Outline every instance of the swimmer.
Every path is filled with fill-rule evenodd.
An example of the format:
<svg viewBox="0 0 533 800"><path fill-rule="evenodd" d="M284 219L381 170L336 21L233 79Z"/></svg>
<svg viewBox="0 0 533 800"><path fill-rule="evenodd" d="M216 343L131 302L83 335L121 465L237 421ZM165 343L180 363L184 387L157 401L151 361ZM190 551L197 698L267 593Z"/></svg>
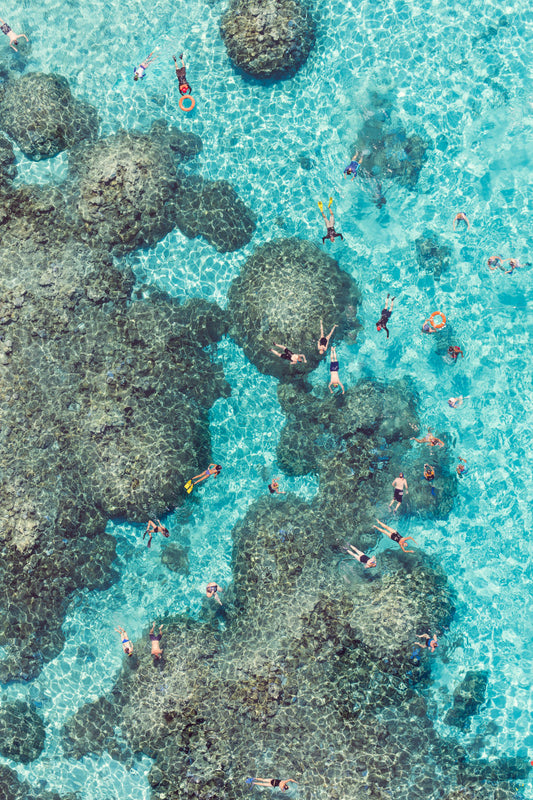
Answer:
<svg viewBox="0 0 533 800"><path fill-rule="evenodd" d="M15 34L10 27L5 21L0 18L0 31L8 36L11 48L18 52L16 45L18 43L18 39L23 38L28 42L28 37L24 34Z"/></svg>
<svg viewBox="0 0 533 800"><path fill-rule="evenodd" d="M462 395L456 398L453 397L448 399L448 405L452 408L457 408L461 407L463 403L464 398Z"/></svg>
<svg viewBox="0 0 533 800"><path fill-rule="evenodd" d="M487 263L490 269L493 271L497 269L504 269L503 264L503 258L498 255L489 257Z"/></svg>
<svg viewBox="0 0 533 800"><path fill-rule="evenodd" d="M337 325L333 326L330 332L327 336L324 335L323 324L322 318L320 321L320 337L317 343L318 350L321 355L326 353L329 343L331 337Z"/></svg>
<svg viewBox="0 0 533 800"><path fill-rule="evenodd" d="M408 494L408 490L407 481L405 480L403 472L400 472L399 477L394 479L392 483L394 490L394 494L393 499L389 505L390 510L394 502L398 503L393 511L397 511L399 507L403 500L403 493Z"/></svg>
<svg viewBox="0 0 533 800"><path fill-rule="evenodd" d="M125 630L119 625L115 630L115 631L119 632L124 653L129 656L133 655L133 647L131 643Z"/></svg>
<svg viewBox="0 0 533 800"><path fill-rule="evenodd" d="M373 528L375 528L380 532L387 536L393 541L399 544L404 553L413 553L414 551L406 549L404 545L407 540L411 540L416 543L413 537L401 537L398 531L388 526L384 523L377 519L378 525L374 525Z"/></svg>
<svg viewBox="0 0 533 800"><path fill-rule="evenodd" d="M390 295L388 292L386 300L385 308L382 309L381 316L380 320L376 323L376 327L378 332L384 329L387 334L387 340L389 337L389 331L387 327L387 323L390 318L392 314L394 297L391 298L390 303L390 310L388 307L388 303Z"/></svg>
<svg viewBox="0 0 533 800"><path fill-rule="evenodd" d="M456 471L459 477L463 477L464 475L468 474L468 468L466 460L460 457L459 458L459 463L456 468Z"/></svg>
<svg viewBox="0 0 533 800"><path fill-rule="evenodd" d="M219 597L218 593L222 589L214 582L210 582L206 588L206 594L209 599L214 598L222 606L222 602Z"/></svg>
<svg viewBox="0 0 533 800"><path fill-rule="evenodd" d="M521 264L519 260L517 259L511 258L513 259L509 259L509 265L510 269L505 271L505 274L511 274L515 271L514 270L522 268L526 266L530 266L532 265L528 262L524 263L526 264Z"/></svg>
<svg viewBox="0 0 533 800"><path fill-rule="evenodd" d="M191 94L192 90L186 79L186 68L185 63L183 59L183 54L180 54L179 57L183 66L179 67L177 61L176 56L173 56L173 60L175 64L175 68L176 76L179 82L179 91L181 95Z"/></svg>
<svg viewBox="0 0 533 800"><path fill-rule="evenodd" d="M278 787L282 791L287 791L289 788L288 784L292 782L293 783L297 783L292 779L273 779L251 778L246 778L246 782L251 786L259 786L273 788Z"/></svg>
<svg viewBox="0 0 533 800"><path fill-rule="evenodd" d="M318 205L322 216L326 225L327 232L326 236L322 237L323 244L327 238L332 242L334 242L336 237L340 237L342 241L344 236L340 233L336 233L334 226L335 221L333 212L331 209L331 207L333 200L331 197L329 199L328 208L330 212L329 220L324 213L323 209L323 205L321 201L318 201Z"/></svg>
<svg viewBox="0 0 533 800"><path fill-rule="evenodd" d="M220 474L222 467L221 465L214 464L210 464L206 470L198 475L187 481L184 488L186 489L187 493L191 493L194 486L201 482L205 480L209 477L213 475L216 477Z"/></svg>
<svg viewBox="0 0 533 800"><path fill-rule="evenodd" d="M411 440L414 440L419 443L428 443L431 447L435 446L444 447L444 442L431 434L431 429L428 429L428 434L420 440L415 437L411 437Z"/></svg>
<svg viewBox="0 0 533 800"><path fill-rule="evenodd" d="M159 634L156 635L154 632L155 628L155 622L153 622L149 635L151 643L151 654L157 659L161 659L163 654L162 650L160 646L160 642L162 637L162 633L163 625L159 626Z"/></svg>
<svg viewBox="0 0 533 800"><path fill-rule="evenodd" d="M155 53L158 48L155 48L140 64L138 67L134 68L134 82L145 77L148 66L156 60L160 55Z"/></svg>
<svg viewBox="0 0 533 800"><path fill-rule="evenodd" d="M160 532L166 538L170 537L170 534L167 528L161 524L161 522L157 519L155 523L151 520L149 520L145 531L143 537L143 541L148 533L149 535L149 539L146 546L150 549L153 533Z"/></svg>
<svg viewBox="0 0 533 800"><path fill-rule="evenodd" d="M353 545L349 544L342 547L342 549L346 551L348 555L352 556L357 560L364 565L365 569L369 568L376 567L376 560L375 556L369 557L359 550Z"/></svg>
<svg viewBox="0 0 533 800"><path fill-rule="evenodd" d="M293 364L296 364L302 362L307 364L307 360L304 354L298 354L294 353L289 349L285 346L274 343L274 347L279 348L284 352L279 353L275 349L271 348L271 352L282 359L288 361Z"/></svg>
<svg viewBox="0 0 533 800"><path fill-rule="evenodd" d="M417 634L417 637L426 640L422 643L417 641L414 644L420 647L426 648L430 649L433 654L438 644L436 635L431 636L427 634Z"/></svg>
<svg viewBox="0 0 533 800"><path fill-rule="evenodd" d="M339 377L339 363L337 359L336 350L333 346L330 351L330 381L328 385L330 393L333 393L333 387L341 386L342 394L346 393L344 387Z"/></svg>
<svg viewBox="0 0 533 800"><path fill-rule="evenodd" d="M271 494L284 494L287 492L281 491L280 491L279 487L279 483L277 478L274 478L271 483L267 486Z"/></svg>
<svg viewBox="0 0 533 800"><path fill-rule="evenodd" d="M467 225L467 230L469 230L470 226L470 224L465 213L461 211L455 216L453 223L453 228L454 232L456 230L456 226L458 222L463 222Z"/></svg>
<svg viewBox="0 0 533 800"><path fill-rule="evenodd" d="M461 357L464 357L464 354L460 347L456 345L457 346L451 346L451 344L448 348L447 353L450 358L452 361L456 361L459 355L461 355Z"/></svg>
<svg viewBox="0 0 533 800"><path fill-rule="evenodd" d="M433 333L437 332L438 329L434 326L433 325L430 319L429 318L424 321L424 322L422 326L422 332L427 333Z"/></svg>
<svg viewBox="0 0 533 800"><path fill-rule="evenodd" d="M344 177L351 174L353 180L356 176L363 159L363 155L358 159L358 153L356 153L352 159L350 163L344 170Z"/></svg>
<svg viewBox="0 0 533 800"><path fill-rule="evenodd" d="M433 481L435 477L435 471L434 467L426 463L425 465L424 463L424 471L423 475L425 479L429 482Z"/></svg>

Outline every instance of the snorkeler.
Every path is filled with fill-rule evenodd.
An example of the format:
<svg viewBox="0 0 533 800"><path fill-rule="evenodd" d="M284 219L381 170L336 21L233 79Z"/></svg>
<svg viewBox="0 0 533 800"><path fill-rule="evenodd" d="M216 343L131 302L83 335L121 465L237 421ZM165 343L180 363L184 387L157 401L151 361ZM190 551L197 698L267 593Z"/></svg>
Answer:
<svg viewBox="0 0 533 800"><path fill-rule="evenodd" d="M429 482L433 481L435 477L435 470L433 466L429 464L425 463L427 464L424 464L424 468L423 477Z"/></svg>
<svg viewBox="0 0 533 800"><path fill-rule="evenodd" d="M120 625L114 630L119 632L124 653L130 657L133 653L133 647L131 641L130 641L126 632Z"/></svg>
<svg viewBox="0 0 533 800"><path fill-rule="evenodd" d="M206 588L206 594L209 599L214 598L222 606L222 602L217 592L221 591L220 587L214 582L210 582Z"/></svg>
<svg viewBox="0 0 533 800"><path fill-rule="evenodd" d="M414 440L419 443L428 443L431 447L435 446L444 447L444 442L436 437L431 433L431 429L428 429L428 434L420 440L415 437L411 437L411 440Z"/></svg>
<svg viewBox="0 0 533 800"><path fill-rule="evenodd" d="M18 52L18 51L15 45L18 43L18 39L22 37L28 42L28 37L24 34L15 34L10 27L5 21L0 18L0 31L8 36L11 48Z"/></svg>
<svg viewBox="0 0 533 800"><path fill-rule="evenodd" d="M464 398L462 395L455 398L453 397L448 399L448 405L452 408L460 408L463 403Z"/></svg>
<svg viewBox="0 0 533 800"><path fill-rule="evenodd" d="M282 345L274 343L274 347L279 348L283 351L280 353L272 347L270 351L283 360L289 361L290 363L295 364L303 362L303 363L307 363L307 360L304 354L298 354L294 353L288 348Z"/></svg>
<svg viewBox="0 0 533 800"><path fill-rule="evenodd" d="M376 560L375 556L369 557L359 550L353 545L342 545L342 549L346 551L348 555L352 556L357 560L364 565L365 569L369 568L376 567Z"/></svg>
<svg viewBox="0 0 533 800"><path fill-rule="evenodd" d="M179 67L177 61L176 56L173 56L173 60L175 64L175 68L176 76L179 82L179 91L181 95L191 94L192 90L186 79L186 68L185 63L183 59L183 54L180 54L179 57L183 66Z"/></svg>
<svg viewBox="0 0 533 800"><path fill-rule="evenodd" d="M162 633L163 625L159 626L159 634L154 634L155 626L155 622L153 622L149 635L151 642L151 653L156 659L160 659L163 654L162 650L160 646L160 642L162 637Z"/></svg>
<svg viewBox="0 0 533 800"><path fill-rule="evenodd" d="M292 779L270 779L254 778L248 777L245 782L251 786L257 785L258 786L273 788L279 787L280 791L287 791L289 788L288 784L292 782L295 783L297 782Z"/></svg>
<svg viewBox="0 0 533 800"><path fill-rule="evenodd" d="M514 270L522 268L526 266L531 266L530 262L526 262L522 265L518 259L511 258L509 261L509 265L510 269L505 270L505 274L513 274Z"/></svg>
<svg viewBox="0 0 533 800"><path fill-rule="evenodd" d="M464 354L460 347L456 345L454 346L450 345L448 348L447 352L448 356L452 361L456 361L459 355L461 355L461 357L464 357Z"/></svg>
<svg viewBox="0 0 533 800"><path fill-rule="evenodd" d="M469 230L470 226L470 224L465 213L461 211L457 213L454 219L453 224L453 228L454 232L456 230L456 226L458 222L463 222L467 225L467 230Z"/></svg>
<svg viewBox="0 0 533 800"><path fill-rule="evenodd" d="M146 546L150 549L153 533L160 532L167 539L170 535L170 534L167 528L161 524L161 522L157 519L155 523L151 520L149 520L143 536L143 541L148 533L149 534L149 538Z"/></svg>
<svg viewBox="0 0 533 800"><path fill-rule="evenodd" d="M353 157L350 163L344 170L344 177L351 174L353 180L356 176L363 159L363 154L358 159L358 152Z"/></svg>
<svg viewBox="0 0 533 800"><path fill-rule="evenodd" d="M383 308L381 312L381 316L380 320L376 323L376 327L378 332L384 329L387 334L387 340L389 337L389 331L387 327L387 323L390 318L392 314L394 297L391 298L390 303L390 308L388 308L388 303L390 295L388 292L386 300L385 308Z"/></svg>
<svg viewBox="0 0 533 800"><path fill-rule="evenodd" d="M392 500L389 505L390 510L394 502L398 503L393 511L397 511L399 507L403 500L403 493L408 494L408 490L407 481L405 480L403 472L400 472L399 477L394 479L392 483L394 490L394 495Z"/></svg>
<svg viewBox="0 0 533 800"><path fill-rule="evenodd" d="M327 231L326 236L322 237L322 242L323 244L327 238L332 242L334 242L336 237L340 237L343 241L344 236L340 233L336 233L334 226L335 221L333 212L331 209L333 198L329 197L328 208L330 211L330 215L328 220L325 215L323 209L323 203L320 201L318 201L320 212L323 217L326 227Z"/></svg>
<svg viewBox="0 0 533 800"><path fill-rule="evenodd" d="M216 477L220 474L222 467L221 465L214 464L210 464L206 470L188 481L187 482L184 487L188 494L192 492L194 486L201 482L205 480L209 477L213 475Z"/></svg>
<svg viewBox="0 0 533 800"><path fill-rule="evenodd" d="M499 269L503 270L503 261L504 261L502 257L498 255L489 257L487 263L490 269L494 271L499 268Z"/></svg>
<svg viewBox="0 0 533 800"><path fill-rule="evenodd" d="M279 483L277 479L278 478L274 478L270 484L269 483L268 488L271 494L285 494L286 492L280 490L279 487Z"/></svg>
<svg viewBox="0 0 533 800"><path fill-rule="evenodd" d="M459 458L459 463L456 468L457 476L462 477L468 474L468 468L466 460L460 457Z"/></svg>
<svg viewBox="0 0 533 800"><path fill-rule="evenodd" d="M417 637L426 640L422 643L417 641L414 644L424 648L429 648L433 654L438 644L436 635L431 636L427 634L417 634Z"/></svg>
<svg viewBox="0 0 533 800"><path fill-rule="evenodd" d="M401 537L399 532L377 519L378 525L374 525L373 528L375 528L380 532L387 536L393 541L399 544L404 553L413 553L414 551L406 549L404 545L407 540L411 540L416 543L413 537Z"/></svg>
<svg viewBox="0 0 533 800"><path fill-rule="evenodd" d="M154 51L153 51L142 61L138 67L134 68L134 81L138 81L146 76L146 71L149 65L155 61L159 56L159 54L156 54L157 46Z"/></svg>
<svg viewBox="0 0 533 800"><path fill-rule="evenodd" d="M335 324L332 328L330 332L327 336L324 335L323 324L322 318L320 321L320 337L317 343L318 350L321 355L326 353L329 343L331 337L337 325Z"/></svg>
<svg viewBox="0 0 533 800"><path fill-rule="evenodd" d="M341 386L342 394L346 393L344 387L339 377L339 363L337 359L336 350L333 346L330 351L330 381L328 385L330 393L333 393L333 387Z"/></svg>

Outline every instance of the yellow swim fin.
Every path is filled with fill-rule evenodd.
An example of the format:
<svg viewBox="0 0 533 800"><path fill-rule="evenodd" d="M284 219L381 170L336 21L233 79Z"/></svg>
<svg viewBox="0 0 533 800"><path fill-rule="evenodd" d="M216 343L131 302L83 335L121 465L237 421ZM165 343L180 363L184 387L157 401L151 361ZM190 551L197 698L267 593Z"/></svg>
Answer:
<svg viewBox="0 0 533 800"><path fill-rule="evenodd" d="M187 492L187 493L191 493L194 487L194 485L190 479L184 486L184 487Z"/></svg>
<svg viewBox="0 0 533 800"><path fill-rule="evenodd" d="M330 208L333 202L333 198L331 197L330 196L328 204L328 208Z"/></svg>
<svg viewBox="0 0 533 800"><path fill-rule="evenodd" d="M318 206L321 212L323 211L323 205L322 201L318 201Z"/></svg>

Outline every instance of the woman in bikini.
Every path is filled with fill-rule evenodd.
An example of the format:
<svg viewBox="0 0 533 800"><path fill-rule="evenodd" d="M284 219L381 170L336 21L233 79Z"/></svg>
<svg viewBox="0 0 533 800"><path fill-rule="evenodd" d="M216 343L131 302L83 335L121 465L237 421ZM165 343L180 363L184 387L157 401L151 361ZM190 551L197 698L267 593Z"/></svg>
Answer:
<svg viewBox="0 0 533 800"><path fill-rule="evenodd" d="M120 633L121 639L121 643L125 654L129 656L133 655L133 647L131 643L125 630L119 625L115 630Z"/></svg>
<svg viewBox="0 0 533 800"><path fill-rule="evenodd" d="M413 537L401 537L399 532L377 519L378 525L374 525L373 528L375 528L380 532L387 536L393 541L399 544L404 553L413 553L414 551L406 549L404 545L407 540L411 540L416 543Z"/></svg>
<svg viewBox="0 0 533 800"><path fill-rule="evenodd" d="M200 483L208 478L213 475L216 477L220 474L223 466L215 464L210 464L206 470L198 475L187 481L187 482L184 486L188 494L192 492L194 486Z"/></svg>
<svg viewBox="0 0 533 800"><path fill-rule="evenodd" d="M342 549L346 551L348 555L352 556L362 564L364 565L365 569L369 568L376 567L376 560L375 556L369 557L359 550L353 545L350 544L342 547Z"/></svg>
<svg viewBox="0 0 533 800"><path fill-rule="evenodd" d="M323 322L321 318L320 323L320 328L321 330L320 337L317 343L318 351L321 355L325 354L329 345L330 339L337 325L333 326L329 334L325 336L323 328Z"/></svg>
<svg viewBox="0 0 533 800"><path fill-rule="evenodd" d="M148 533L149 534L149 538L146 546L150 549L153 533L160 532L166 539L171 535L168 530L165 526L161 524L160 520L156 520L156 522L149 520L143 536L143 541Z"/></svg>
<svg viewBox="0 0 533 800"><path fill-rule="evenodd" d="M280 791L287 791L289 788L288 784L292 782L295 783L297 782L292 779L273 779L251 778L247 778L245 782L252 786L256 785L259 786L273 788L279 787Z"/></svg>
<svg viewBox="0 0 533 800"><path fill-rule="evenodd" d="M18 39L23 38L28 42L28 37L24 34L15 34L10 27L5 21L0 18L0 31L8 36L11 48L18 52L16 45L18 43Z"/></svg>
<svg viewBox="0 0 533 800"><path fill-rule="evenodd" d="M134 81L138 81L146 76L146 71L149 65L155 61L160 56L156 52L157 48L149 54L140 64L138 67L134 68Z"/></svg>
<svg viewBox="0 0 533 800"><path fill-rule="evenodd" d="M293 364L296 364L302 362L307 364L307 360L304 354L298 354L294 353L288 348L282 345L274 343L274 347L279 348L284 352L279 353L276 349L271 348L271 352L282 359L288 361Z"/></svg>
<svg viewBox="0 0 533 800"><path fill-rule="evenodd" d="M435 635L432 636L427 634L417 634L417 637L426 640L422 643L417 641L413 644L420 646L419 647L431 649L431 653L433 653L438 645L437 636Z"/></svg>
<svg viewBox="0 0 533 800"><path fill-rule="evenodd" d="M444 447L444 442L436 437L431 433L431 429L428 429L428 434L420 440L415 437L411 437L411 440L414 440L419 443L428 443L431 447L435 446Z"/></svg>
<svg viewBox="0 0 533 800"><path fill-rule="evenodd" d="M330 381L328 385L330 393L333 393L333 387L341 386L342 394L346 393L344 387L339 377L339 363L337 359L336 350L333 346L330 351Z"/></svg>

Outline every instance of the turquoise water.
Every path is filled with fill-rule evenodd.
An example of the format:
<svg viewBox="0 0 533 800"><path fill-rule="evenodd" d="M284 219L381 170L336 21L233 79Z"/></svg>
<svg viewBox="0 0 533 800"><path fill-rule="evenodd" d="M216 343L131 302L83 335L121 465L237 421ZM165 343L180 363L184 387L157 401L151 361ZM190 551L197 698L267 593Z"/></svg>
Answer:
<svg viewBox="0 0 533 800"><path fill-rule="evenodd" d="M176 230L154 248L127 256L140 284L155 284L181 299L199 295L225 305L228 287L255 246L274 238L292 234L318 242L324 231L315 201L333 196L337 223L346 240L330 247L343 269L352 274L362 291L361 330L356 345L340 344L341 378L347 387L364 375L388 380L409 376L419 389L422 427L452 434L454 452L471 466L449 519L443 522L402 521L422 549L438 556L459 597L458 612L433 664L434 681L428 691L439 732L459 739L483 758L520 755L533 760L531 643L533 638L532 507L531 432L531 268L509 275L488 271L485 259L494 252L527 260L533 255L531 171L533 167L530 35L533 13L526 2L457 4L383 2L355 4L330 1L320 4L317 43L307 63L292 80L263 86L234 72L218 33L218 21L226 3L187 2L45 3L3 6L2 16L31 37L30 70L57 71L69 80L73 93L99 108L102 136L126 127L146 131L159 116L202 137L205 148L191 168L210 178L227 178L259 218L252 243L234 254L219 255L204 240L189 241ZM130 772L107 756L72 762L62 758L60 727L78 707L112 689L123 659L113 627L123 623L132 639L140 636L150 621L171 612L199 612L206 581L230 582L231 528L265 489L265 478L277 475L276 446L284 418L276 399L276 380L260 375L231 341L220 343L217 354L232 388L232 396L218 401L210 413L213 457L225 466L221 476L196 494L202 500L166 523L189 547L189 576L171 573L161 561L162 540L146 550L140 526L109 523L108 531L116 536L120 581L105 592L82 592L72 601L64 626L68 644L32 684L4 686L1 698L32 697L47 723L47 746L41 758L16 772L33 784L60 791L79 790L84 800L150 797L146 775L152 762L144 757ZM393 184L387 190L387 206L377 210L363 181L343 181L342 172L375 93L389 96L393 119L431 144L415 193ZM470 668L489 670L488 699L466 735L441 724L454 688ZM420 323L434 309L444 309L466 356L452 367L434 354L432 338L420 335ZM451 249L450 267L438 283L416 264L414 240L432 231ZM18 152L19 182L61 182L66 172L66 155L34 164ZM190 115L181 114L170 55L184 51L197 108ZM390 340L375 332L375 325L387 291L396 295ZM132 68L157 44L162 56L139 85L131 81ZM282 478L282 488L309 500L317 489L315 480ZM452 232L452 220L459 209L468 213L471 231ZM460 410L449 409L446 399L459 393L469 396ZM311 379L318 386L325 383L326 373L320 368ZM531 781L520 788L526 798L533 798ZM311 158L311 171L300 167L300 156Z"/></svg>

